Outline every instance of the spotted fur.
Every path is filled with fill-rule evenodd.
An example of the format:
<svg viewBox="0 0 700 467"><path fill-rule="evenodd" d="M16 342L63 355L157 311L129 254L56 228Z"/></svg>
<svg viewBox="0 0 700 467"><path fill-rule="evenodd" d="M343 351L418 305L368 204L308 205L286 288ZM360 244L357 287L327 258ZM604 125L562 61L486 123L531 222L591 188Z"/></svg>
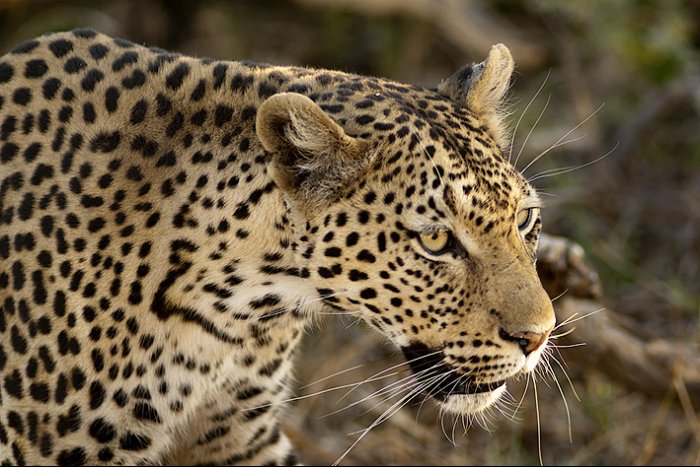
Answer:
<svg viewBox="0 0 700 467"><path fill-rule="evenodd" d="M356 314L405 350L417 374L446 372L454 386L433 388L432 394L450 410L465 413L480 410L500 396L503 380L533 368L553 321L552 308L536 277L533 258L541 223L538 216L525 233L517 228L518 213L538 206L536 193L502 156L503 127L498 110L513 67L507 48L496 45L485 63L465 68L434 90L340 72L190 58L80 29L25 41L0 60L0 462L12 464L143 464L171 462L213 464L294 464L296 460L279 424L280 401L288 397L294 351L307 321L324 310ZM427 251L421 239L436 230L451 232L452 244L438 256Z"/></svg>

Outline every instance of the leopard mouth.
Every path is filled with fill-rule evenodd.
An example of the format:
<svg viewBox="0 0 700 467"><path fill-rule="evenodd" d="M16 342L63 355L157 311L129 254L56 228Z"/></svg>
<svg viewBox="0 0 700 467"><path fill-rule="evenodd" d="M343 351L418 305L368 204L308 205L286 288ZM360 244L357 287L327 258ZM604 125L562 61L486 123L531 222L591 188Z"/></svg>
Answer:
<svg viewBox="0 0 700 467"><path fill-rule="evenodd" d="M424 383L423 394L434 398L441 402L445 402L450 396L463 395L474 395L490 393L505 385L505 380L483 383L478 383L469 377L458 373L444 362L444 351L437 349L432 349L420 343L414 343L401 349L416 379Z"/></svg>

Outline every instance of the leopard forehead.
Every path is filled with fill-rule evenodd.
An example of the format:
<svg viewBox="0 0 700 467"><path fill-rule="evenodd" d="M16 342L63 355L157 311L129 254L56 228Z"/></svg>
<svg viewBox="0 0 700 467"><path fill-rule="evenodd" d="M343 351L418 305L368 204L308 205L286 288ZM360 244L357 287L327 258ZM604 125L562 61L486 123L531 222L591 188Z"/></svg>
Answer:
<svg viewBox="0 0 700 467"><path fill-rule="evenodd" d="M495 107L507 87L513 62L504 46L495 46L486 63L460 71L436 90L333 71L192 58L115 39L87 29L30 39L0 58L0 398L0 462L9 464L160 463L294 463L280 427L277 404L288 397L293 355L305 325L316 315L329 310L356 313L400 346L419 345L441 351L443 363L479 384L497 383L521 371L526 359L512 337L526 332L543 336L550 327L551 309L535 277L533 259L540 219L523 239L514 221L518 210L536 201L534 191L501 154L503 134ZM449 229L468 255L452 254L438 260L421 249L420 234L437 229ZM276 98L279 105L261 119L262 108Z"/></svg>

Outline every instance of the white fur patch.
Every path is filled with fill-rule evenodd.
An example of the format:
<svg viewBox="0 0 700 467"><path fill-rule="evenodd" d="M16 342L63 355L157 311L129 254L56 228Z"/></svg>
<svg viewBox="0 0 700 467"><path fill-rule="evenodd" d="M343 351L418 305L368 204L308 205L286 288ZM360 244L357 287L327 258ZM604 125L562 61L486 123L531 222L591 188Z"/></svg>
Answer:
<svg viewBox="0 0 700 467"><path fill-rule="evenodd" d="M440 406L448 412L459 415L467 415L479 413L493 404L506 392L506 385L503 385L498 388L490 392L477 394L461 394L448 396L444 402L440 402Z"/></svg>

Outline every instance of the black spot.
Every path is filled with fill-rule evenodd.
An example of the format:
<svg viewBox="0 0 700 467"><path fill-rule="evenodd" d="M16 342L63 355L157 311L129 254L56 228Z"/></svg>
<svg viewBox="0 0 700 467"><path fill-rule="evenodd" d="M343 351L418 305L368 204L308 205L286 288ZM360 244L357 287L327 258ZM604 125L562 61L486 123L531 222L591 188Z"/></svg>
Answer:
<svg viewBox="0 0 700 467"><path fill-rule="evenodd" d="M207 111L203 109L193 114L190 120L190 122L198 126L202 126L206 120L207 115Z"/></svg>
<svg viewBox="0 0 700 467"><path fill-rule="evenodd" d="M181 112L177 112L173 117L166 129L166 136L172 138L182 127L184 123L184 116Z"/></svg>
<svg viewBox="0 0 700 467"><path fill-rule="evenodd" d="M73 114L73 110L72 107L68 106L63 106L59 112L58 117L59 121L62 123L68 123L71 118Z"/></svg>
<svg viewBox="0 0 700 467"><path fill-rule="evenodd" d="M134 451L139 451L147 449L151 443L151 439L143 435L134 434L129 432L120 438L120 448L125 450Z"/></svg>
<svg viewBox="0 0 700 467"><path fill-rule="evenodd" d="M11 80L14 74L14 70L11 65L8 64L4 62L0 62L0 83L5 83Z"/></svg>
<svg viewBox="0 0 700 467"><path fill-rule="evenodd" d="M96 119L96 113L93 104L90 102L85 102L83 106L83 118L86 123L94 123Z"/></svg>
<svg viewBox="0 0 700 467"><path fill-rule="evenodd" d="M86 208L91 208L103 206L104 202L103 198L99 196L83 195L81 198L81 205Z"/></svg>
<svg viewBox="0 0 700 467"><path fill-rule="evenodd" d="M206 92L206 81L202 78L198 83L194 90L192 92L190 96L190 99L196 102L200 101L204 96Z"/></svg>
<svg viewBox="0 0 700 467"><path fill-rule="evenodd" d="M215 116L215 122L216 126L220 127L231 120L233 116L233 110L230 106L220 105L216 107Z"/></svg>
<svg viewBox="0 0 700 467"><path fill-rule="evenodd" d="M23 263L17 261L12 265L13 287L14 290L20 290L23 288L25 281L25 277Z"/></svg>
<svg viewBox="0 0 700 467"><path fill-rule="evenodd" d="M365 249L363 249L357 256L358 260L370 263L374 263L376 260L376 258L372 253Z"/></svg>
<svg viewBox="0 0 700 467"><path fill-rule="evenodd" d="M84 91L89 92L93 91L98 83L104 79L104 75L101 70L95 69L90 69L86 74L81 81L81 86Z"/></svg>
<svg viewBox="0 0 700 467"><path fill-rule="evenodd" d="M135 69L130 75L122 80L122 85L127 89L132 89L140 87L144 84L146 80L146 76L141 70Z"/></svg>
<svg viewBox="0 0 700 467"><path fill-rule="evenodd" d="M247 203L244 203L240 205L239 206L234 213L234 217L241 220L248 218L250 214Z"/></svg>
<svg viewBox="0 0 700 467"><path fill-rule="evenodd" d="M79 390L83 388L86 382L86 377L82 370L76 367L74 367L71 373L71 382L75 390Z"/></svg>
<svg viewBox="0 0 700 467"><path fill-rule="evenodd" d="M341 248L335 247L330 247L325 250L324 255L328 257L340 257L342 252Z"/></svg>
<svg viewBox="0 0 700 467"><path fill-rule="evenodd" d="M128 298L129 302L133 305L137 305L142 302L143 298L142 293L142 287L140 281L135 281L131 283L130 289L130 293Z"/></svg>
<svg viewBox="0 0 700 467"><path fill-rule="evenodd" d="M355 120L358 124L363 125L365 125L374 121L374 117L370 115L361 115L357 117L356 116Z"/></svg>
<svg viewBox="0 0 700 467"><path fill-rule="evenodd" d="M114 151L118 146L120 142L121 137L120 132L116 131L113 133L108 133L102 132L92 139L90 147L92 152L101 152L106 153Z"/></svg>
<svg viewBox="0 0 700 467"><path fill-rule="evenodd" d="M94 30L87 28L78 28L71 31L74 36L79 38L90 39L91 39L97 36L97 34Z"/></svg>
<svg viewBox="0 0 700 467"><path fill-rule="evenodd" d="M213 73L215 80L214 85L214 89L219 90L222 85L225 79L226 74L227 70L227 64L217 64L214 68Z"/></svg>
<svg viewBox="0 0 700 467"><path fill-rule="evenodd" d="M4 144L0 150L0 163L6 163L10 161L18 154L19 148L16 144L8 142Z"/></svg>
<svg viewBox="0 0 700 467"><path fill-rule="evenodd" d="M73 50L73 42L63 39L59 39L49 43L48 47L53 54L57 58L61 58L69 53Z"/></svg>
<svg viewBox="0 0 700 467"><path fill-rule="evenodd" d="M20 332L17 326L13 325L11 329L11 343L14 350L20 354L24 355L27 351L27 343L26 339Z"/></svg>
<svg viewBox="0 0 700 467"><path fill-rule="evenodd" d="M71 450L65 450L61 451L56 460L59 466L78 466L85 465L87 460L87 456L84 449L80 447L78 447Z"/></svg>
<svg viewBox="0 0 700 467"><path fill-rule="evenodd" d="M346 238L346 246L350 247L356 245L358 242L359 238L359 234L356 232L351 232Z"/></svg>
<svg viewBox="0 0 700 467"><path fill-rule="evenodd" d="M105 106L108 112L112 113L116 111L118 107L118 102L120 95L119 91L116 87L112 86L106 90L105 95Z"/></svg>
<svg viewBox="0 0 700 467"><path fill-rule="evenodd" d="M23 399L23 386L22 377L18 369L13 371L13 372L5 376L4 382L4 386L7 394L18 399Z"/></svg>
<svg viewBox="0 0 700 467"><path fill-rule="evenodd" d="M102 448L98 453L98 458L99 460L104 462L108 462L112 460L114 455L111 449L109 448Z"/></svg>
<svg viewBox="0 0 700 467"><path fill-rule="evenodd" d="M150 404L146 402L137 402L134 406L133 415L136 419L149 422L157 423L161 423L161 419L157 410Z"/></svg>
<svg viewBox="0 0 700 467"><path fill-rule="evenodd" d="M24 76L28 78L39 78L45 75L48 70L48 66L43 59L34 59L26 62Z"/></svg>
<svg viewBox="0 0 700 467"><path fill-rule="evenodd" d="M47 403L50 397L48 384L44 383L34 383L30 385L30 393L33 399L37 401Z"/></svg>
<svg viewBox="0 0 700 467"><path fill-rule="evenodd" d="M48 457L52 454L53 450L53 442L52 437L50 433L44 433L41 437L39 444L39 448L40 452L44 457Z"/></svg>
<svg viewBox="0 0 700 467"><path fill-rule="evenodd" d="M11 50L11 53L16 54L25 54L30 52L36 48L39 44L39 41L35 40L36 39L32 39L23 42L16 46Z"/></svg>
<svg viewBox="0 0 700 467"><path fill-rule="evenodd" d="M127 66L136 63L138 60L138 53L131 51L129 51L124 53L113 62L112 67L113 72L119 72Z"/></svg>
<svg viewBox="0 0 700 467"><path fill-rule="evenodd" d="M34 206L35 200L33 193L25 193L21 203L18 210L18 215L21 220L26 220L30 219L33 215Z"/></svg>
<svg viewBox="0 0 700 467"><path fill-rule="evenodd" d="M251 106L245 106L241 112L241 120L243 121L252 120L255 118L257 111L255 107Z"/></svg>
<svg viewBox="0 0 700 467"><path fill-rule="evenodd" d="M142 123L145 119L146 113L148 109L148 104L145 99L141 99L132 107L131 111L130 122L134 124Z"/></svg>
<svg viewBox="0 0 700 467"><path fill-rule="evenodd" d="M12 97L13 102L19 105L27 105L32 99L31 89L24 87L15 90Z"/></svg>
<svg viewBox="0 0 700 467"><path fill-rule="evenodd" d="M111 441L115 438L116 434L116 430L114 426L102 418L96 418L91 424L89 428L89 432L91 437L95 439L100 443L107 443Z"/></svg>
<svg viewBox="0 0 700 467"><path fill-rule="evenodd" d="M365 273L361 271L354 269L350 271L349 275L349 279L354 282L356 281L367 280L369 276Z"/></svg>
<svg viewBox="0 0 700 467"><path fill-rule="evenodd" d="M124 408L127 404L129 399L127 394L121 389L119 389L114 393L113 398L114 402L120 407Z"/></svg>
<svg viewBox="0 0 700 467"><path fill-rule="evenodd" d="M171 89L176 90L181 86L183 81L188 75L190 71L189 65L185 63L179 63L176 67L166 78L166 86Z"/></svg>
<svg viewBox="0 0 700 467"><path fill-rule="evenodd" d="M95 60L99 60L105 57L109 51L109 48L102 44L93 44L88 49L90 54Z"/></svg>
<svg viewBox="0 0 700 467"><path fill-rule="evenodd" d="M253 77L248 75L243 75L239 73L233 76L231 83L231 90L238 93L242 93L246 91L253 81Z"/></svg>
<svg viewBox="0 0 700 467"><path fill-rule="evenodd" d="M89 390L90 398L90 407L93 411L98 408L102 405L104 401L106 396L106 392L103 385L99 381L94 381L91 385Z"/></svg>
<svg viewBox="0 0 700 467"><path fill-rule="evenodd" d="M259 97L264 98L270 97L276 93L277 89L273 86L265 82L261 82L258 87L258 93Z"/></svg>
<svg viewBox="0 0 700 467"><path fill-rule="evenodd" d="M87 66L87 63L82 59L78 57L72 57L66 61L64 67L64 71L69 74L74 74L78 73Z"/></svg>
<svg viewBox="0 0 700 467"><path fill-rule="evenodd" d="M378 251L383 253L386 249L386 236L384 232L380 232L377 237Z"/></svg>

